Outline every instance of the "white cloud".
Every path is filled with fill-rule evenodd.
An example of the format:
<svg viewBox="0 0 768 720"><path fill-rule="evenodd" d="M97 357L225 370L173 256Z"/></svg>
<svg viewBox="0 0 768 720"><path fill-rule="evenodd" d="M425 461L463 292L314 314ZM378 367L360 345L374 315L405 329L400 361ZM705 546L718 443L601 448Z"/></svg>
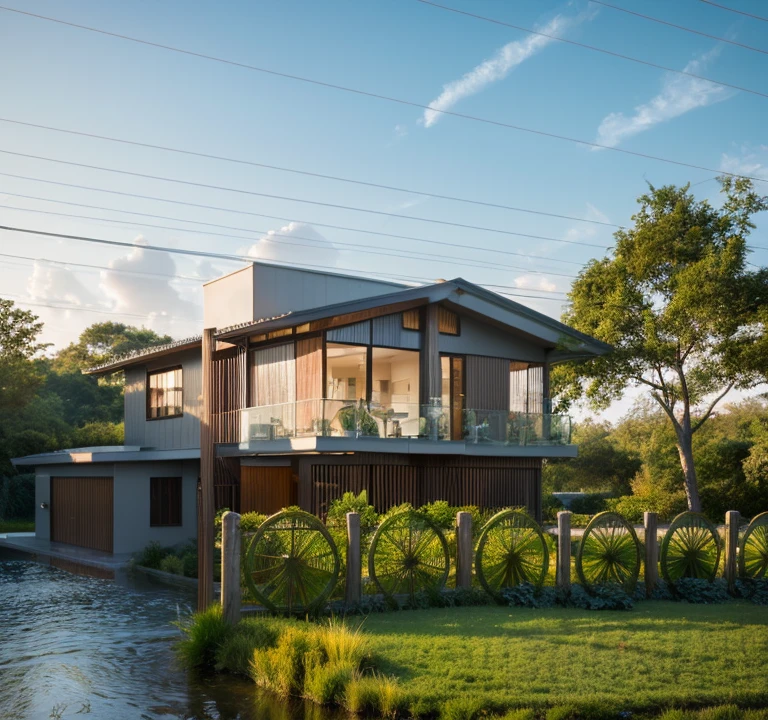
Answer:
<svg viewBox="0 0 768 720"><path fill-rule="evenodd" d="M761 145L755 148L747 145L743 145L738 153L733 155L726 153L722 153L719 169L725 172L741 175L746 175L768 179L768 145Z"/></svg>
<svg viewBox="0 0 768 720"><path fill-rule="evenodd" d="M515 286L521 289L540 290L550 292L557 291L557 285L553 282L549 280L544 276L537 275L533 276L525 275L514 279Z"/></svg>
<svg viewBox="0 0 768 720"><path fill-rule="evenodd" d="M397 124L394 128L394 134L396 138L400 138L404 137L408 135L408 127L402 124Z"/></svg>
<svg viewBox="0 0 768 720"><path fill-rule="evenodd" d="M247 249L247 254L255 259L318 266L325 268L332 268L337 265L339 252L334 245L310 225L296 222L292 222L276 231L270 231Z"/></svg>
<svg viewBox="0 0 768 720"><path fill-rule="evenodd" d="M486 60L460 78L444 85L443 92L429 104L431 109L425 110L421 121L426 128L432 127L441 117L441 111L448 110L461 100L479 92L489 85L503 79L519 65L554 41L555 39L541 35L532 35L523 40L510 42L499 49L492 58ZM558 15L545 26L536 30L549 35L557 35L586 18L588 14L583 14L570 18Z"/></svg>
<svg viewBox="0 0 768 720"><path fill-rule="evenodd" d="M695 109L717 103L732 97L735 91L708 81L673 73L665 73L661 92L646 103L636 107L633 114L626 116L620 112L611 113L603 119L598 129L595 142L610 147L616 147L625 139L645 131L661 123L671 120ZM719 54L719 46L689 63L683 68L686 72L698 74Z"/></svg>

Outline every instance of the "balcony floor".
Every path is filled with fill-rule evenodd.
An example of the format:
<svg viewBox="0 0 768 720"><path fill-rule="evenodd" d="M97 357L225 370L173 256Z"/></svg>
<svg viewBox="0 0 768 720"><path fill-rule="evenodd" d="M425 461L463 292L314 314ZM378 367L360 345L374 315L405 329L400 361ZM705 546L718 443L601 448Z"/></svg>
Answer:
<svg viewBox="0 0 768 720"><path fill-rule="evenodd" d="M217 455L223 457L231 457L270 454L281 454L361 452L426 455L440 455L496 457L535 457L556 458L577 456L577 445L507 445L487 443L475 443L463 441L432 441L421 438L331 437L315 436L299 438L283 438L272 440L261 440L249 443L218 444Z"/></svg>

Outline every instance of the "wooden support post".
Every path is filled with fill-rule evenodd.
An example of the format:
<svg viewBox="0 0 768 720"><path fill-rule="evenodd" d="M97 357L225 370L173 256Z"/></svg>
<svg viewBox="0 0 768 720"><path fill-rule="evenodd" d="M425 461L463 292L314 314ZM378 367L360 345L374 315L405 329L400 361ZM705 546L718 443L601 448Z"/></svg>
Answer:
<svg viewBox="0 0 768 720"><path fill-rule="evenodd" d="M240 619L241 597L240 577L241 559L241 548L240 515L234 512L225 512L222 517L221 572L221 602L224 620L231 624L237 623Z"/></svg>
<svg viewBox="0 0 768 720"><path fill-rule="evenodd" d="M347 556L346 579L346 589L345 602L348 607L353 607L361 603L361 574L362 570L361 559L361 540L360 515L356 512L350 512L346 514L347 530Z"/></svg>
<svg viewBox="0 0 768 720"><path fill-rule="evenodd" d="M213 353L215 348L214 329L210 328L204 330L202 342L202 391L200 415L200 484L198 515L198 611L205 610L213 601L213 563L214 541L214 450L212 416L213 386Z"/></svg>
<svg viewBox="0 0 768 720"><path fill-rule="evenodd" d="M571 511L561 511L557 513L558 531L556 577L556 583L559 588L566 590L570 590L571 580Z"/></svg>
<svg viewBox="0 0 768 720"><path fill-rule="evenodd" d="M644 539L645 547L644 570L644 576L646 592L646 597L651 598L654 589L658 581L658 544L657 531L658 517L656 512L644 512Z"/></svg>
<svg viewBox="0 0 768 720"><path fill-rule="evenodd" d="M739 533L740 513L737 511L727 511L725 518L725 548L724 571L723 575L728 583L729 591L733 592L735 589L735 582L738 576L737 552L739 541Z"/></svg>
<svg viewBox="0 0 768 720"><path fill-rule="evenodd" d="M426 306L424 313L423 348L421 355L422 373L422 381L421 400L422 404L429 404L431 398L440 398L442 394L442 375L439 348L439 306L433 303Z"/></svg>
<svg viewBox="0 0 768 720"><path fill-rule="evenodd" d="M462 511L457 513L456 520L457 557L456 588L470 589L472 582L472 557L473 553L472 532L472 518L471 513Z"/></svg>

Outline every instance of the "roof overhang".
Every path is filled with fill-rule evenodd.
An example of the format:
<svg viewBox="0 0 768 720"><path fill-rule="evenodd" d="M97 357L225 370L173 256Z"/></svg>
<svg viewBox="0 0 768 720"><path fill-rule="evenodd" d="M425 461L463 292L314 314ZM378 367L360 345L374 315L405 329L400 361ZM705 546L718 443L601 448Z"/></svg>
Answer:
<svg viewBox="0 0 768 720"><path fill-rule="evenodd" d="M156 461L196 460L200 458L200 448L173 450L142 449L137 447L114 448L110 447L95 448L83 448L44 453L11 459L12 464L16 467L33 467L49 465L65 465L87 463L110 463Z"/></svg>
<svg viewBox="0 0 768 720"><path fill-rule="evenodd" d="M201 347L203 338L197 336L162 345L147 348L118 358L102 365L83 370L83 374L99 376L115 372L126 367L169 355Z"/></svg>

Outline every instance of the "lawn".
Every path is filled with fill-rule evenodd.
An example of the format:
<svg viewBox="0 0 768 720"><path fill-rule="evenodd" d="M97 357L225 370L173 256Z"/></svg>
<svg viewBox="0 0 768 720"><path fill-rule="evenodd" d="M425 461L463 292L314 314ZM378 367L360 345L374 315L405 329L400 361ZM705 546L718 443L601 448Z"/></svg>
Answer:
<svg viewBox="0 0 768 720"><path fill-rule="evenodd" d="M0 520L0 534L22 532L34 532L35 528L35 524L34 521L17 520Z"/></svg>
<svg viewBox="0 0 768 720"><path fill-rule="evenodd" d="M378 670L397 677L406 695L442 703L452 698L479 697L488 705L541 706L594 703L622 709L652 709L685 705L717 705L729 702L750 706L768 705L768 672L764 663L768 653L768 609L757 605L737 603L713 606L665 602L645 602L628 612L597 612L558 608L533 610L503 607L470 607L389 613L368 616L362 625Z"/></svg>

